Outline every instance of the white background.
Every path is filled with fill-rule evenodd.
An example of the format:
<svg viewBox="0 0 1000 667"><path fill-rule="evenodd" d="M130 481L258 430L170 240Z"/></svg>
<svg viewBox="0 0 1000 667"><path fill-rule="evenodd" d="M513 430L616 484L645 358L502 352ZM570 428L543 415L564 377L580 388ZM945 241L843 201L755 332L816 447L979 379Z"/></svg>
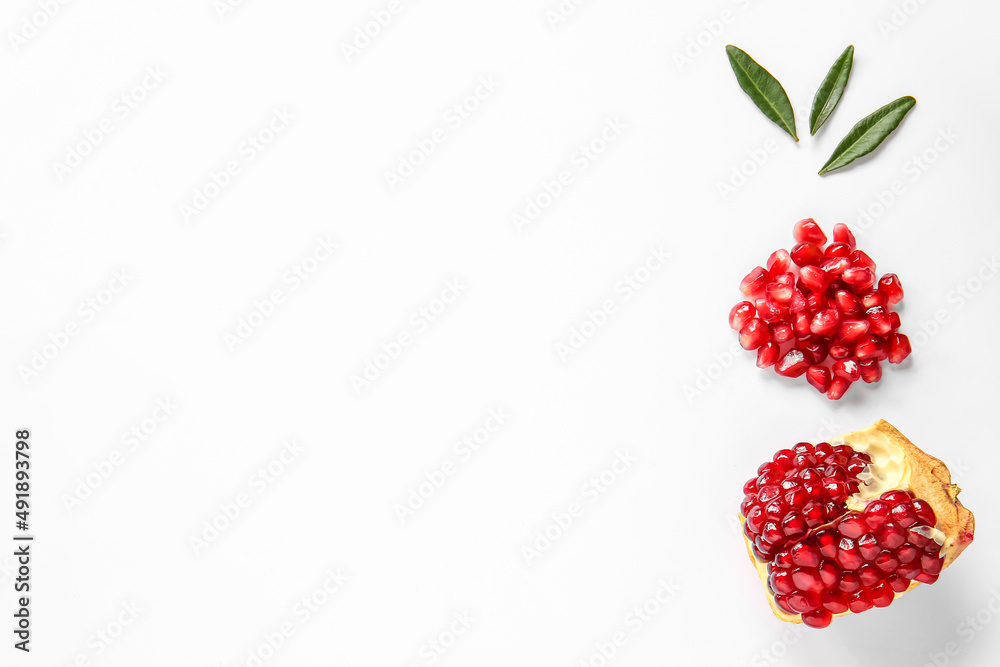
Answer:
<svg viewBox="0 0 1000 667"><path fill-rule="evenodd" d="M557 2L403 2L387 27L349 60L342 49L386 2L245 2L222 15L212 1L66 3L46 20L33 0L15 0L0 10L3 143L0 230L0 402L4 461L0 540L13 535L12 452L15 428L33 429L33 654L13 651L12 547L1 549L3 665L244 665L286 621L293 633L263 664L272 665L761 665L922 665L935 658L957 665L992 665L1000 646L996 519L997 287L992 266L1000 241L996 213L997 4L985 2L840 3L589 1L554 26L546 14ZM744 480L779 448L867 426L881 416L950 465L981 528L977 541L945 576L891 606L796 634L771 616L734 524ZM792 223L805 216L855 225L861 246L904 283L903 328L918 346L910 361L835 404L805 385L757 370L750 353L729 356L735 336L725 323L743 275L777 247L790 247ZM919 99L915 109L872 159L820 179L816 172L854 121L907 93ZM783 82L797 109L799 145L763 117L738 88L723 50L730 41L746 49ZM808 105L826 70L849 42L858 52L844 101L817 137L808 137ZM563 360L556 349L609 297L618 308L578 352ZM511 219L564 168L571 185L520 232ZM384 177L439 126L446 140L395 190ZM402 332L412 341L360 394L350 379ZM340 247L297 289L283 277L328 235ZM285 301L233 351L225 339L276 288ZM403 522L396 506L450 461L453 474ZM244 492L251 503L198 553L190 541ZM198 215L181 213L231 159L241 170ZM535 559L522 550L576 502L579 516ZM500 408L509 419L468 458L453 449ZM644 265L653 247L672 257L629 297L615 285ZM424 330L410 319L442 293L447 281L459 281L461 294ZM295 117L250 161L243 142L267 126L276 108ZM481 76L499 84L460 125L445 120L450 108L476 92ZM251 478L293 439L301 450L263 490ZM56 169L106 118L112 130L66 175ZM623 129L583 171L578 152L612 120ZM635 459L602 494L587 485L620 455ZM679 590L640 624L630 613L657 594L663 581ZM473 619L443 654L432 653L431 640L447 642L455 614ZM317 591L337 568L349 580L333 595ZM627 640L605 664L598 650L619 631ZM305 620L298 601L311 594L325 601ZM150 420L160 399L176 405L160 424ZM124 604L141 609L124 630L116 624ZM121 269L130 277L118 293L102 292ZM133 449L123 434L144 427L150 434ZM19 370L47 350L37 374ZM967 616L994 621L972 631ZM106 301L93 317L87 299Z"/></svg>

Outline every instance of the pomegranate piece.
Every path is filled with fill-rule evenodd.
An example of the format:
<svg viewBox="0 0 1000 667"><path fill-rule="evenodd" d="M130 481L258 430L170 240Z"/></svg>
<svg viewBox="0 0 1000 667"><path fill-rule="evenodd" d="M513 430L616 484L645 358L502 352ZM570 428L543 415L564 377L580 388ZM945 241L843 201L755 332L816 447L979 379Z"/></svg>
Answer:
<svg viewBox="0 0 1000 667"><path fill-rule="evenodd" d="M736 304L730 312L730 327L739 332L739 341L746 349L757 351L757 363L762 369L773 365L778 374L793 378L805 375L809 384L835 401L843 397L853 382L878 383L882 377L882 362L900 363L913 350L906 336L900 332L900 315L892 309L902 300L903 292L898 276L888 272L876 281L875 262L857 246L857 240L846 225L836 224L831 243L813 218L806 218L793 225L793 236L796 243L790 252L780 248L772 253L763 267L757 266L742 280L740 288L747 299Z"/></svg>
<svg viewBox="0 0 1000 667"><path fill-rule="evenodd" d="M741 508L745 537L752 560L767 590L773 613L781 620L826 628L836 616L889 606L919 583L933 584L974 538L974 517L957 498L958 492L944 463L924 453L884 420L867 429L835 438L831 443L797 443L793 448L779 450L744 486L745 496ZM880 490L872 493L864 480L879 480ZM826 367L813 366L808 374L812 383L813 368L829 373ZM874 459L866 453L867 448L879 454Z"/></svg>

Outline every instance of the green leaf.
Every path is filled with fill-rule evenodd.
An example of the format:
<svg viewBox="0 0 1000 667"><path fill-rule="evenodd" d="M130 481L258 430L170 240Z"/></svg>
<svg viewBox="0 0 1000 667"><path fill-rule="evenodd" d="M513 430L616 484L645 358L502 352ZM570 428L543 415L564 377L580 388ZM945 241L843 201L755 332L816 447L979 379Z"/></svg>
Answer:
<svg viewBox="0 0 1000 667"><path fill-rule="evenodd" d="M733 70L740 86L764 114L798 142L793 110L785 90L775 78L742 50L732 45L727 45L726 50Z"/></svg>
<svg viewBox="0 0 1000 667"><path fill-rule="evenodd" d="M852 69L854 52L854 46L851 45L840 55L828 72L816 93L814 98L810 116L810 134L815 135L837 106L842 97Z"/></svg>
<svg viewBox="0 0 1000 667"><path fill-rule="evenodd" d="M903 118L917 102L912 96L905 96L885 105L857 123L838 145L827 162L818 173L822 175L845 166L857 159L875 150L896 128Z"/></svg>

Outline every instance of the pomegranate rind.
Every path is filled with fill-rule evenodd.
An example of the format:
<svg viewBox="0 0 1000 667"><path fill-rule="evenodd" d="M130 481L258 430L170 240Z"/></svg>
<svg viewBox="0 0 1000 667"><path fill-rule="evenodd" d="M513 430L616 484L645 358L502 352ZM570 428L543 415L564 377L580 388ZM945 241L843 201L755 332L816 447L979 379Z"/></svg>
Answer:
<svg viewBox="0 0 1000 667"><path fill-rule="evenodd" d="M951 482L950 471L943 462L920 449L887 421L880 420L870 428L885 436L895 445L902 449L909 465L909 488L917 498L925 500L932 508L937 519L936 527L945 534L945 542L941 549L944 556L944 567L948 567L974 540L975 522L973 513L965 507L958 498L961 488ZM841 436L846 443L851 444L851 434Z"/></svg>
<svg viewBox="0 0 1000 667"><path fill-rule="evenodd" d="M937 521L936 528L945 534L945 541L941 551L944 556L943 569L948 567L974 539L975 524L974 515L957 499L961 489L951 482L950 471L942 461L921 450L886 420L879 420L870 428L834 438L831 442L841 441L851 444L852 436L861 437L872 430L879 432L893 444L902 449L909 469L909 490L913 492L915 497L925 500L933 509ZM756 570L772 612L781 621L802 624L801 615L791 615L778 607L768 587L767 562L758 560L753 553L753 545L744 535L743 539L750 559ZM921 584L912 580L907 590L894 593L894 600ZM854 613L849 610L832 616L837 617ZM741 514L739 518L742 526L746 518Z"/></svg>

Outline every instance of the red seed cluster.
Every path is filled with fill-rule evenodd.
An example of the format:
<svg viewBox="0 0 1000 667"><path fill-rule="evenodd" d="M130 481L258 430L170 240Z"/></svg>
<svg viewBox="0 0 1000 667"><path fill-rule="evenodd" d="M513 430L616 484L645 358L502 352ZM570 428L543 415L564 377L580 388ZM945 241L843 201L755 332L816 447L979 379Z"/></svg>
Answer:
<svg viewBox="0 0 1000 667"><path fill-rule="evenodd" d="M855 237L846 225L838 223L833 228L833 242L827 244L827 237L815 221L809 217L795 224L793 234L797 243L790 252L783 249L772 252L765 268L758 266L743 279L740 289L750 300L737 303L730 312L730 326L739 332L739 341L744 350L757 350L757 364L761 369L773 366L778 374L793 378L805 375L808 383L833 400L840 399L854 381L879 382L882 374L881 362L899 363L911 353L908 337L898 332L901 318L891 309L903 299L903 289L897 275L888 272L876 281L875 263L864 251L857 249Z"/></svg>
<svg viewBox="0 0 1000 667"><path fill-rule="evenodd" d="M849 495L858 492L859 484L857 476L871 462L867 454L856 452L848 445L798 443L793 449L780 449L770 462L766 462L758 468L758 476L748 480L744 486L745 497L741 505L741 515L745 517L744 534L752 544L755 557L767 562L790 542L801 539L810 531L841 516L847 511L845 501Z"/></svg>
<svg viewBox="0 0 1000 667"><path fill-rule="evenodd" d="M906 491L888 491L865 506L864 511L853 511L776 554L768 564L768 585L777 605L787 613L800 616L805 624L820 628L828 626L834 614L848 612L859 613L875 607L886 607L914 581L929 584L936 583L944 563L940 545L930 536L937 519L929 504Z"/></svg>

